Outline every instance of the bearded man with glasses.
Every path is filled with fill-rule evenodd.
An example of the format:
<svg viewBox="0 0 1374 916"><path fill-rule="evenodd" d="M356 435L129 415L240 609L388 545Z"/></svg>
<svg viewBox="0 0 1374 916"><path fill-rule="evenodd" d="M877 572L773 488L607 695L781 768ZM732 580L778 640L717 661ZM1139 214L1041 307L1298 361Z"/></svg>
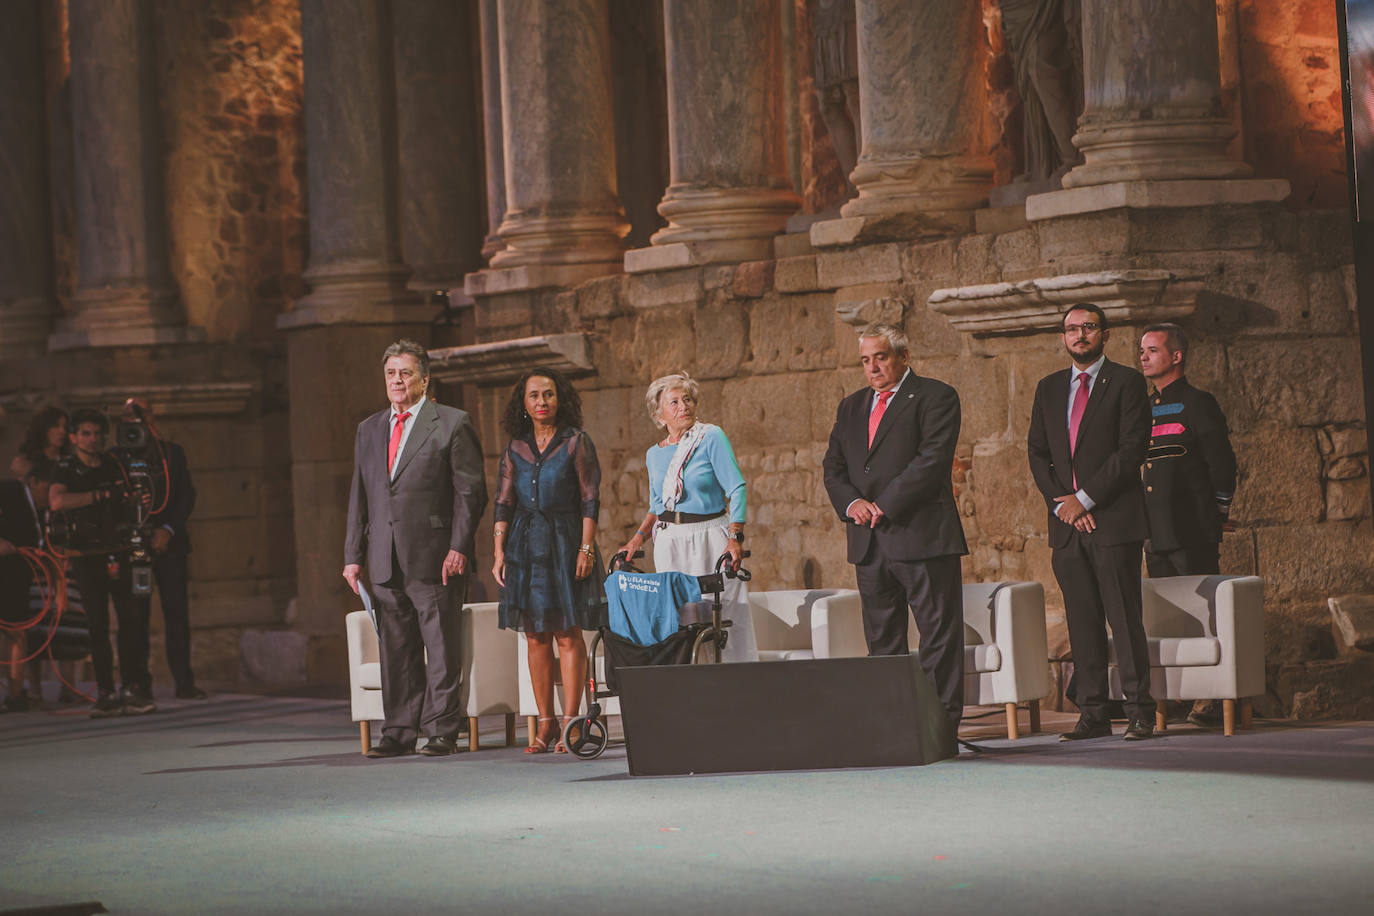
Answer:
<svg viewBox="0 0 1374 916"><path fill-rule="evenodd" d="M1151 698L1149 661L1142 619L1141 574L1142 546L1148 534L1140 467L1145 457L1150 430L1150 409L1142 373L1106 359L1103 350L1110 336L1104 311L1094 304L1073 306L1062 318L1063 341L1073 366L1044 377L1036 388L1028 440L1028 457L1032 475L1047 504L1052 564L1063 597L1077 684L1073 699L1081 711L1077 725L1060 740L1076 740L1110 736L1107 625L1111 628L1128 718L1125 740L1152 738L1155 701Z"/></svg>

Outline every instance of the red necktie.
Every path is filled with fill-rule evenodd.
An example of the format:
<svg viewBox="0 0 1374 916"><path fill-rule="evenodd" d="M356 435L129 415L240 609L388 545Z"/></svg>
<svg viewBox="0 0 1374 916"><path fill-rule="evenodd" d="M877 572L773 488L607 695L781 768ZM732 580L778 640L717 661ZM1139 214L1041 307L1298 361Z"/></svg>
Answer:
<svg viewBox="0 0 1374 916"><path fill-rule="evenodd" d="M1076 448L1076 442L1082 418L1085 412L1090 395L1089 386L1091 377L1086 371L1079 375L1079 387L1075 395L1071 411L1069 423L1070 452L1071 458ZM1077 490L1076 472L1073 472L1073 485Z"/></svg>
<svg viewBox="0 0 1374 916"><path fill-rule="evenodd" d="M888 402L894 393L893 389L877 393L877 404L870 413L868 429L868 442L870 449Z"/></svg>
<svg viewBox="0 0 1374 916"><path fill-rule="evenodd" d="M388 450L388 468L389 472L394 469L395 461L402 437L405 421L411 416L408 411L398 415L391 435Z"/></svg>

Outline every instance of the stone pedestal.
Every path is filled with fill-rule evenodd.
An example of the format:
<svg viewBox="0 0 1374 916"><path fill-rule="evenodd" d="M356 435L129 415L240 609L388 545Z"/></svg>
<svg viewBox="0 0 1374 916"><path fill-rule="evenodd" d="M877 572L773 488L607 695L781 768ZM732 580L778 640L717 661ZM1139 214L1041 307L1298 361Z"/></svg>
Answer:
<svg viewBox="0 0 1374 916"><path fill-rule="evenodd" d="M498 5L506 201L507 209L498 233L507 247L490 258L492 269L528 268L539 284L555 281L570 267L569 277L619 272L626 224L617 198L607 0L506 0ZM474 284L470 275L469 292L481 295L482 279Z"/></svg>
<svg viewBox="0 0 1374 916"><path fill-rule="evenodd" d="M310 239L309 266L304 275L313 291L278 319L278 327L289 328L331 324L428 321L434 311L406 287L410 271L401 259L400 248L395 100L393 93L392 49L382 44L392 25L383 21L387 8L368 0L303 0L301 10L304 68Z"/></svg>
<svg viewBox="0 0 1374 916"><path fill-rule="evenodd" d="M179 298L170 273L163 168L163 143L159 112L152 5L136 0L72 0L69 7L78 279L71 310L50 342L53 349L180 342L187 339Z"/></svg>
<svg viewBox="0 0 1374 916"><path fill-rule="evenodd" d="M780 0L760 0L742 5L734 0L667 0L664 8L668 85L671 182L657 210L670 223L652 236L653 249L628 252L626 270L668 269L686 264L770 258L773 239L800 204L787 172L783 102Z"/></svg>
<svg viewBox="0 0 1374 916"><path fill-rule="evenodd" d="M465 274L480 267L483 238L481 151L479 138L474 56L477 50L476 17L467 4L434 3L429 0L392 0L394 62L397 109L399 195L404 261L412 270L409 287L421 293L460 287Z"/></svg>
<svg viewBox="0 0 1374 916"><path fill-rule="evenodd" d="M869 238L970 231L975 209L985 206L993 175L992 161L981 148L985 94L983 29L979 6L962 0L857 0L860 93L863 105L861 154L851 177L859 195L842 206L840 223L863 220L832 229L825 221L812 227L812 240L817 246L847 244Z"/></svg>
<svg viewBox="0 0 1374 916"><path fill-rule="evenodd" d="M1234 178L1250 175L1249 165L1226 157L1226 147L1237 131L1221 110L1216 3L1212 0L1083 0L1083 15L1085 108L1073 141L1086 160L1064 176L1065 188L1127 181Z"/></svg>
<svg viewBox="0 0 1374 916"><path fill-rule="evenodd" d="M487 230L480 253L487 262L505 246L497 233L505 214L506 207L500 72L500 48L497 0L481 0L480 19L482 96Z"/></svg>
<svg viewBox="0 0 1374 916"><path fill-rule="evenodd" d="M40 352L45 346L50 325L51 288L45 135L46 131L43 93L39 89L43 83L42 38L39 0L21 0L7 7L6 28L0 35L0 146L8 163L0 180L0 355L12 357Z"/></svg>

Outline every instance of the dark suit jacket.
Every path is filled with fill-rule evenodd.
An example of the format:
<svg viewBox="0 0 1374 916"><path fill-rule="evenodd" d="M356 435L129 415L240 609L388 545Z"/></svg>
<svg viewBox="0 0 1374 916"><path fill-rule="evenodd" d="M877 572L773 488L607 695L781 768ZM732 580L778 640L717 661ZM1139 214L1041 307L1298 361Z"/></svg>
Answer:
<svg viewBox="0 0 1374 916"><path fill-rule="evenodd" d="M839 406L823 464L825 485L834 509L847 524L848 558L851 563L863 562L876 542L887 556L899 561L916 561L941 556L962 556L968 552L953 492L952 466L961 420L959 397L952 387L937 380L921 377L912 372L898 387L883 416L870 449L868 445L868 420L875 392L867 387L846 397ZM875 529L853 523L844 513L849 504L860 497L877 503L886 516Z"/></svg>
<svg viewBox="0 0 1374 916"><path fill-rule="evenodd" d="M1150 398L1153 423L1144 473L1145 497L1150 535L1150 550L1166 553L1193 545L1214 545L1222 540L1222 528L1236 485L1237 467L1228 432L1226 419L1213 396L1190 385L1186 378L1179 378Z"/></svg>
<svg viewBox="0 0 1374 916"><path fill-rule="evenodd" d="M1050 547L1066 547L1073 529L1054 515L1055 498L1076 492L1072 482L1076 471L1078 486L1096 503L1091 511L1096 523L1095 537L1103 546L1142 541L1148 536L1140 470L1145 455L1150 428L1150 410L1143 376L1138 371L1106 360L1090 393L1088 404L1080 424L1077 448L1070 460L1067 420L1070 374L1069 368L1042 378L1036 390L1028 439L1028 455L1031 473L1049 508L1048 529Z"/></svg>
<svg viewBox="0 0 1374 916"><path fill-rule="evenodd" d="M487 502L481 449L468 413L425 399L402 451L397 457L398 470L393 481L386 466L390 432L390 407L374 414L358 425L345 548L345 564L365 565L370 581L381 584L393 578L393 549L403 574L412 581L439 582L445 554L452 548L467 556L470 569L474 561L473 538Z"/></svg>
<svg viewBox="0 0 1374 916"><path fill-rule="evenodd" d="M172 538L167 550L169 555L188 554L191 549L188 527L188 520L194 508L196 493L190 474L184 449L176 443L163 440L158 441L166 460L166 485L168 489L165 504L161 510L151 515L150 520L154 526L171 528ZM152 471L155 480L160 480L161 468L154 467ZM157 492L157 505L162 504L162 492ZM156 446L152 451L157 454Z"/></svg>

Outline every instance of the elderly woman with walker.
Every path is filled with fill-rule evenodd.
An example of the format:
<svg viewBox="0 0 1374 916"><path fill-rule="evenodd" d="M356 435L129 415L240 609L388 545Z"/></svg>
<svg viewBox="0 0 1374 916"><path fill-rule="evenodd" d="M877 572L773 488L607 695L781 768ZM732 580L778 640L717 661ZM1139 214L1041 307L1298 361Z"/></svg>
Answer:
<svg viewBox="0 0 1374 916"><path fill-rule="evenodd" d="M746 485L728 437L720 427L698 420L699 385L685 373L664 376L653 381L646 392L646 407L655 424L667 432L663 439L648 448L646 455L650 492L650 510L621 550L630 558L652 538L655 569L660 572L674 571L697 576L715 573L718 559L728 554L730 566L738 569L742 561L747 498ZM756 661L758 657L745 582L727 577L721 617L733 621L721 661Z"/></svg>

